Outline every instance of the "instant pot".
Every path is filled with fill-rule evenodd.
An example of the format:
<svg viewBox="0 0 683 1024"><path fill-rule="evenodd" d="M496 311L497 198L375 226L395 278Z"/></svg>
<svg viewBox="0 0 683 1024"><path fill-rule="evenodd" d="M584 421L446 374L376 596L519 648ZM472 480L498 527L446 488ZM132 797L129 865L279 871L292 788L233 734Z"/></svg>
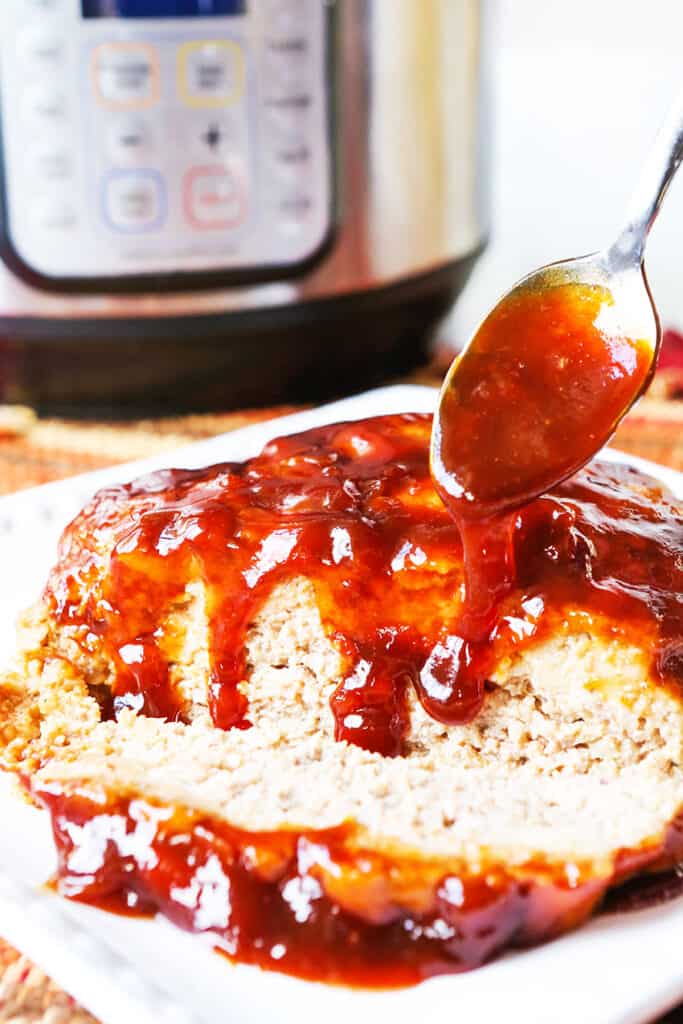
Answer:
<svg viewBox="0 0 683 1024"><path fill-rule="evenodd" d="M2 0L0 7L0 108L2 151L0 191L0 398L63 413L126 414L316 398L362 388L400 373L423 360L429 334L465 282L487 231L486 103L487 5L477 0L45 0Z"/></svg>

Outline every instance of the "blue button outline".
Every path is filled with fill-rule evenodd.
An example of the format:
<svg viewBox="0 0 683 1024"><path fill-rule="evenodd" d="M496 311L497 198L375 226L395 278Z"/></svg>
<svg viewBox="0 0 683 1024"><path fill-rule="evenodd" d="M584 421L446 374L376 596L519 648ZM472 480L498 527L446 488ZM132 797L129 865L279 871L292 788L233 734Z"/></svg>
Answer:
<svg viewBox="0 0 683 1024"><path fill-rule="evenodd" d="M143 168L133 169L118 168L110 171L102 178L101 197L101 208L102 220L111 230L121 234L134 235L141 235L153 232L161 228L167 219L168 215L168 201L167 192L163 177L160 172L152 168L147 169ZM121 178L130 178L139 179L144 178L151 179L158 185L159 207L158 217L154 221L141 227L121 226L113 222L109 214L107 200L108 187L112 181Z"/></svg>

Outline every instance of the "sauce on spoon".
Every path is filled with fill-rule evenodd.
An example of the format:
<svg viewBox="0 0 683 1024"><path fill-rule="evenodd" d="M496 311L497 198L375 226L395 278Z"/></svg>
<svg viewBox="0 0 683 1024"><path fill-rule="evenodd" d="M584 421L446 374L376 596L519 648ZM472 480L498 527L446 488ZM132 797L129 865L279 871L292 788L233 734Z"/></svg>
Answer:
<svg viewBox="0 0 683 1024"><path fill-rule="evenodd" d="M459 528L464 546L466 579L466 606L460 629L468 641L483 641L492 627L498 602L515 584L513 545L515 510L556 486L586 463L610 437L635 396L646 386L652 367L652 342L630 338L620 328L611 291L600 285L565 283L543 288L521 287L508 294L490 313L446 379L434 423L431 466L435 485Z"/></svg>

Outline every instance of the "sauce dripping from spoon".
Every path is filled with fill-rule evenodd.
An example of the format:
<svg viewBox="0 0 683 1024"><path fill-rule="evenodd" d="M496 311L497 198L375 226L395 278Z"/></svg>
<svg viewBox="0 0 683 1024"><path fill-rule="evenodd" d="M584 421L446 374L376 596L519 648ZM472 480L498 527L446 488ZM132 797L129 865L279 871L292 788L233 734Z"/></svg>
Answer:
<svg viewBox="0 0 683 1024"><path fill-rule="evenodd" d="M468 657L460 660L458 686L481 665L501 600L516 585L515 524L518 510L574 473L601 448L650 377L653 353L651 341L631 338L620 328L611 292L603 286L569 282L542 288L520 286L505 297L486 318L463 354L456 360L444 384L432 434L431 469L436 488L458 526L464 547L465 601L458 629L468 646Z"/></svg>
<svg viewBox="0 0 683 1024"><path fill-rule="evenodd" d="M652 361L652 343L627 337L614 315L614 298L604 286L567 283L540 289L522 287L509 294L488 316L446 379L434 428L432 470L440 493L458 519L470 521L487 519L527 503L572 474L593 457L615 429L634 397L647 382Z"/></svg>
<svg viewBox="0 0 683 1024"><path fill-rule="evenodd" d="M472 643L486 640L498 601L514 583L515 571L509 524L514 512L580 470L610 438L619 422L646 389L653 375L661 339L660 325L644 272L644 247L665 195L683 160L683 89L673 103L649 153L629 205L625 227L611 247L585 257L548 265L527 276L496 305L450 370L443 385L432 434L431 469L435 485L460 530L465 551L466 589L462 634Z"/></svg>

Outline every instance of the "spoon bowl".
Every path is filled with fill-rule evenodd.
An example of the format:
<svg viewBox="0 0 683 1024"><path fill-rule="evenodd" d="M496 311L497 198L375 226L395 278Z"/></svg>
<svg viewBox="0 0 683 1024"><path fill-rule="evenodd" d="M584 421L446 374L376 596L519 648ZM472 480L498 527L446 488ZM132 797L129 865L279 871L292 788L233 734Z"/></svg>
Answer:
<svg viewBox="0 0 683 1024"><path fill-rule="evenodd" d="M631 204L626 227L611 247L587 256L546 265L521 279L484 319L463 352L454 360L441 389L431 440L431 465L435 486L459 523L488 519L533 500L580 469L608 442L621 420L651 384L661 340L661 327L643 267L644 245L668 187L683 158L683 91L660 131Z"/></svg>
<svg viewBox="0 0 683 1024"><path fill-rule="evenodd" d="M566 284L590 286L604 289L612 295L613 305L610 309L610 323L614 332L628 338L635 338L650 347L653 371L661 340L661 328L659 318L642 261L628 261L613 247L581 257L555 262L540 268L525 276L513 287L512 292L524 288L539 291ZM642 385L646 389L651 377Z"/></svg>
<svg viewBox="0 0 683 1024"><path fill-rule="evenodd" d="M443 384L433 428L431 453L433 477L444 499L459 519L485 519L530 501L578 470L609 440L626 411L632 407L651 381L661 334L658 319L641 267L625 266L612 270L608 254L598 253L587 257L549 265L522 279L489 313L460 357L454 362Z"/></svg>

